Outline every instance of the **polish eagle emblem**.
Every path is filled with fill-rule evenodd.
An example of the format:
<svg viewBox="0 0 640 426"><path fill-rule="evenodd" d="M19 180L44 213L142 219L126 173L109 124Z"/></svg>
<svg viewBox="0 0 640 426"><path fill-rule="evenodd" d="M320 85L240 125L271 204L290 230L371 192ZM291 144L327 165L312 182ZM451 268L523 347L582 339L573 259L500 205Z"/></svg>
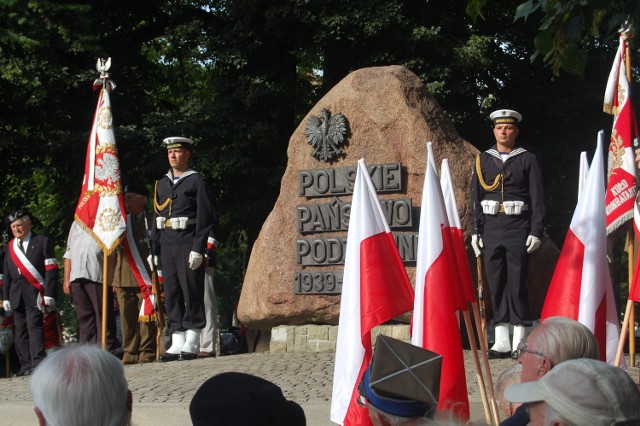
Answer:
<svg viewBox="0 0 640 426"><path fill-rule="evenodd" d="M325 107L321 111L321 117L311 115L306 123L305 134L308 144L312 145L313 149L312 156L317 159L322 161L329 162L341 155L343 151L341 147L345 140L348 132L348 125L346 117L342 114L338 113L332 116L329 111Z"/></svg>

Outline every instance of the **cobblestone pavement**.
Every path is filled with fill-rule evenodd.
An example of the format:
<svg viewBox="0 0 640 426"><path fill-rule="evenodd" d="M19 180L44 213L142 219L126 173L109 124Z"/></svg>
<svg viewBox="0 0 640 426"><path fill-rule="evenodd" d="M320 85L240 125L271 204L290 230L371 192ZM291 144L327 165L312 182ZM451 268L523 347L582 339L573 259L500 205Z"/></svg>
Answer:
<svg viewBox="0 0 640 426"><path fill-rule="evenodd" d="M135 425L174 425L189 424L188 405L194 393L206 379L221 372L238 371L262 377L279 385L287 399L294 400L304 408L310 426L334 425L329 420L329 410L332 388L332 381L335 353L257 353L166 363L157 363L125 366L125 371L134 400L133 419ZM37 425L28 388L28 378L0 379L0 425ZM470 351L465 351L466 377L471 407L471 420L476 424L484 424L484 417L475 366ZM489 361L494 381L501 371L514 361L507 359ZM638 368L628 369L636 383L638 379Z"/></svg>

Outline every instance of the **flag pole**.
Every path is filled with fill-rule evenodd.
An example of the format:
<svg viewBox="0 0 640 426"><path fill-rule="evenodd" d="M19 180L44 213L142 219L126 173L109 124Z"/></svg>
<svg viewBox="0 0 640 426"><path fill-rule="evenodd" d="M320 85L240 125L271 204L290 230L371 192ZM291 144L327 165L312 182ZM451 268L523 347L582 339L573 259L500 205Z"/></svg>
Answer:
<svg viewBox="0 0 640 426"><path fill-rule="evenodd" d="M628 321L629 339L629 351L630 363L635 366L635 305L631 299L628 299L627 307L628 315L634 321ZM631 224L628 227L627 241L628 265L628 275L629 291L631 288L631 283L633 278L635 253L634 240L634 235ZM631 83L631 63L629 43L629 35L632 29L632 26L629 20L629 23L622 34L626 41L625 46L626 77L630 85ZM621 330L621 334L624 334L627 327L625 327ZM626 312L624 317L627 317Z"/></svg>
<svg viewBox="0 0 640 426"><path fill-rule="evenodd" d="M108 257L105 251L103 251L103 281L102 304L102 325L101 346L103 350L106 350L107 321L108 311L108 305L107 301L108 297L107 291L108 283Z"/></svg>
<svg viewBox="0 0 640 426"><path fill-rule="evenodd" d="M470 316L468 310L464 310L463 313L465 324L473 357L476 370L477 379L479 384L480 390L486 421L488 425L494 425L491 411L487 397L486 387L481 366L479 360L477 350L477 345L474 330L472 329Z"/></svg>

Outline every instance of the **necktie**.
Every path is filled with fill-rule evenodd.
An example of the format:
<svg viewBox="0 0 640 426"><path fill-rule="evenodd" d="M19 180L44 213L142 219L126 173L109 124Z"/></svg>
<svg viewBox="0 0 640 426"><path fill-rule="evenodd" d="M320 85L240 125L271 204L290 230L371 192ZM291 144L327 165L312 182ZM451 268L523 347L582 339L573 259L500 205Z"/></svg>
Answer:
<svg viewBox="0 0 640 426"><path fill-rule="evenodd" d="M22 250L22 252L26 254L26 251L25 244L24 240L20 240L20 241L19 245L21 250Z"/></svg>

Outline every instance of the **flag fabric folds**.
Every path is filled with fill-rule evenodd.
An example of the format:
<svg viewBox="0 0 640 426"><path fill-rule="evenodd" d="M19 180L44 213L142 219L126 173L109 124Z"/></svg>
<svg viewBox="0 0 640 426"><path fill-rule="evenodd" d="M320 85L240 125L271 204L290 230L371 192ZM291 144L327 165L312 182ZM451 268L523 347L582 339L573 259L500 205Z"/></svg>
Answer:
<svg viewBox="0 0 640 426"><path fill-rule="evenodd" d="M460 419L469 420L469 404L466 384L461 337L456 312L458 300L453 294L460 291L458 284L459 276L455 271L458 266L456 259L456 253L449 230L449 223L443 195L433 161L427 160L422 199L418 243L416 270L415 300L412 322L412 343L439 354L443 357L438 409L443 410L452 410ZM428 157L433 158L432 145L428 142Z"/></svg>
<svg viewBox="0 0 640 426"><path fill-rule="evenodd" d="M455 253L455 258L457 262L456 269L459 278L460 294L464 296L464 304L463 309L468 309L467 302L476 302L473 280L464 241L464 235L457 206L453 184L447 159L443 159L441 165L440 181L449 224L449 229Z"/></svg>
<svg viewBox="0 0 640 426"><path fill-rule="evenodd" d="M597 148L581 193L548 290L541 316L541 320L553 316L564 316L577 320L589 328L595 335L599 345L601 359L614 363L619 335L619 324L607 258L607 249L604 201L605 196L604 179L604 160L603 156L604 132L599 131Z"/></svg>
<svg viewBox="0 0 640 426"><path fill-rule="evenodd" d="M96 241L106 254L110 254L118 245L124 237L126 229L124 200L122 191L120 167L113 126L113 120L109 92L105 86L113 87L105 83L101 88L89 138L85 164L85 172L80 197L75 212L75 219Z"/></svg>
<svg viewBox="0 0 640 426"><path fill-rule="evenodd" d="M628 299L636 302L640 302L640 250L639 250L634 269L631 285L629 290L629 294ZM640 240L640 210L638 206L638 199L634 204L634 208L633 225L634 233L636 240Z"/></svg>
<svg viewBox="0 0 640 426"><path fill-rule="evenodd" d="M376 194L375 188L362 158L358 163L353 193L347 238L333 383L330 417L333 422L346 425L371 425L367 409L359 406L356 402L359 382L372 357L371 329L411 310L413 303L413 290Z"/></svg>
<svg viewBox="0 0 640 426"><path fill-rule="evenodd" d="M626 35L622 34L620 38L620 43L607 84L604 100L604 111L614 115L613 126L610 139L609 152L608 182L606 193L606 224L607 236L633 217L633 206L636 194L636 167L633 148L633 142L638 136L638 128L630 91L631 90L627 75L626 55L628 54Z"/></svg>

